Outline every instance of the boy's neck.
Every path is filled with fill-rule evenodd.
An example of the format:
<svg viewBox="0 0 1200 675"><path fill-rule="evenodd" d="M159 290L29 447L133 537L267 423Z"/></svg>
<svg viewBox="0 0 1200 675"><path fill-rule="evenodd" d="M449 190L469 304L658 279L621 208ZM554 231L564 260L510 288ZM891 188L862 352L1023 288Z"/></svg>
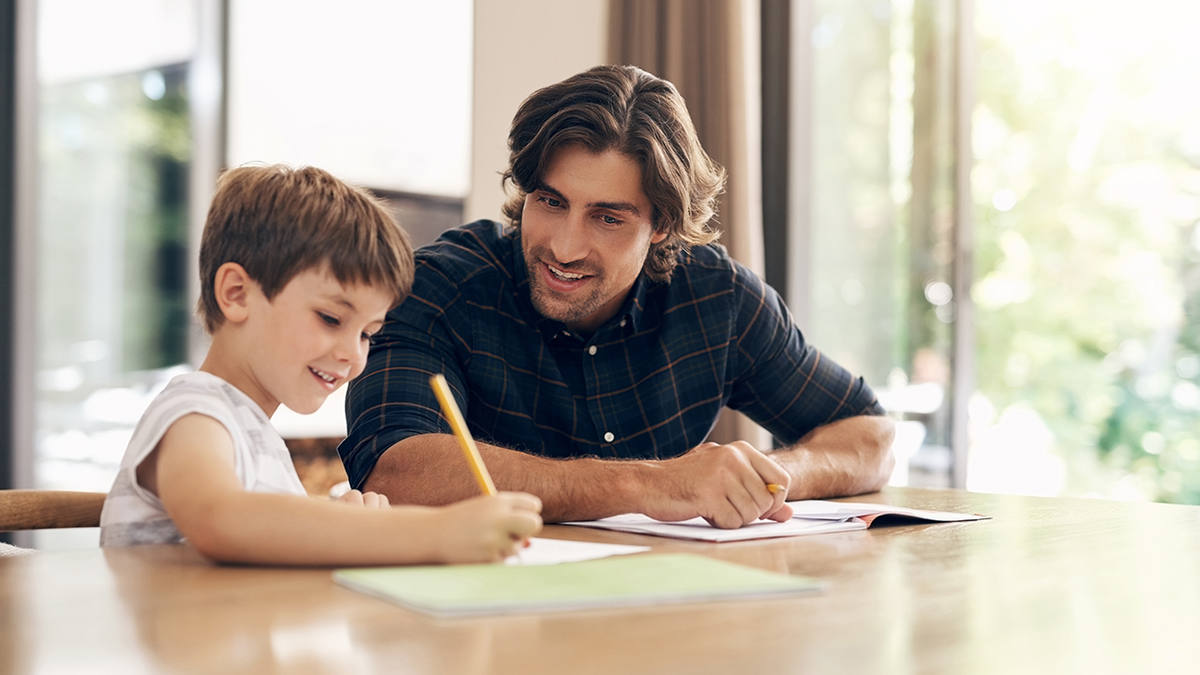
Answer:
<svg viewBox="0 0 1200 675"><path fill-rule="evenodd" d="M212 342L203 362L198 370L221 378L250 398L261 408L268 418L272 417L280 404L257 384L250 368L248 368L240 350L224 332L223 326L215 331Z"/></svg>

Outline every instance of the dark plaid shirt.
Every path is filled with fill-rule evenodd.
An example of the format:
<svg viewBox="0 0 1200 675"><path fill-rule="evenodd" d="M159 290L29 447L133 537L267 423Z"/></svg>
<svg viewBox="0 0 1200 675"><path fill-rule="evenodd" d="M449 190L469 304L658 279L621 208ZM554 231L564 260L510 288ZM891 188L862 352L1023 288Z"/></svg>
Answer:
<svg viewBox="0 0 1200 675"><path fill-rule="evenodd" d="M364 374L351 384L346 400L350 434L339 448L353 486L360 488L384 451L399 441L418 434L451 433L427 380L434 373L444 373L476 440L547 457L671 458L705 441L723 407L738 408L788 445L814 428L850 416L883 413L870 387L806 343L777 293L716 245L697 247L682 256L669 285L638 278L623 308L589 338L574 334L561 323L541 317L531 303L519 234L491 221L479 221L450 231L418 252L413 295L391 313L373 345Z"/></svg>

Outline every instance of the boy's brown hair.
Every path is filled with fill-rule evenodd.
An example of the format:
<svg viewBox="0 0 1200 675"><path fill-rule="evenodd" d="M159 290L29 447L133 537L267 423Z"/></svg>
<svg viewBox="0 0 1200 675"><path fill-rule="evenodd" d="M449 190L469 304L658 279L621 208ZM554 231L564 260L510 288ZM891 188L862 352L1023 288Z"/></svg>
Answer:
<svg viewBox="0 0 1200 675"><path fill-rule="evenodd" d="M390 291L397 306L411 291L414 272L413 252L408 237L382 203L364 189L351 186L319 168L275 165L237 167L220 176L207 217L200 249L201 294L197 310L210 335L225 321L215 296L214 286L217 269L226 262L238 263L258 283L267 299L271 300L298 274L327 262L332 273L342 285L363 284Z"/></svg>

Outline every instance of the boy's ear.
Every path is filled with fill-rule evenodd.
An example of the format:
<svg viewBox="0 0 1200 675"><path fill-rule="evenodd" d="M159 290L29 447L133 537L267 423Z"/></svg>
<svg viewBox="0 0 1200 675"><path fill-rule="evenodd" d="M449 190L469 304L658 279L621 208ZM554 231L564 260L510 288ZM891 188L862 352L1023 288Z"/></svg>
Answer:
<svg viewBox="0 0 1200 675"><path fill-rule="evenodd" d="M248 317L248 297L253 281L240 264L228 262L221 265L216 272L214 282L214 290L217 303L227 321L235 324L244 322Z"/></svg>

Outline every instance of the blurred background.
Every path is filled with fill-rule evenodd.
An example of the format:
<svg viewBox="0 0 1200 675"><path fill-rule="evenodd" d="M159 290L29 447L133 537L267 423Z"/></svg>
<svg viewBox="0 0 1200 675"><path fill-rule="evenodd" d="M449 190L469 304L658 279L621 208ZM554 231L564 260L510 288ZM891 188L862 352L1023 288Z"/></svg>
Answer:
<svg viewBox="0 0 1200 675"><path fill-rule="evenodd" d="M731 170L719 216L725 245L780 290L809 341L868 380L899 425L895 485L958 486L980 491L1200 503L1200 88L1195 87L1200 6L1189 1L1030 0L369 0L13 0L0 6L0 312L2 318L0 486L107 491L141 409L172 376L197 366L208 344L193 317L198 236L219 170L253 161L317 165L383 196L418 245L467 220L499 217L508 124L525 95L597 63L634 63L679 85L710 153ZM324 458L346 429L339 398L307 418L282 409L275 419L302 464ZM93 532L38 533L40 548L95 544ZM313 492L325 490L338 469L313 464ZM720 433L753 434L742 420Z"/></svg>

